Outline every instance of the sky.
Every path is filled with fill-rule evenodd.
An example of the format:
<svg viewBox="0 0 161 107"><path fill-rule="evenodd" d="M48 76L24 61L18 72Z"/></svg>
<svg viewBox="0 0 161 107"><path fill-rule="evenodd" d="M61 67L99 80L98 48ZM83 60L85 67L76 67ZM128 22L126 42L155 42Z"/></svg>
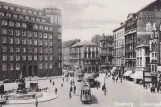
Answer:
<svg viewBox="0 0 161 107"><path fill-rule="evenodd" d="M102 34L111 35L113 34L113 30L120 26L120 22L125 22L129 13L131 13L139 11L139 10L155 0L2 0L2 1L20 5L36 8L41 9L45 7L47 7L51 5L56 7L62 10L62 37L63 41L69 40L77 38L83 40L91 40L92 36L96 35L97 34Z"/></svg>

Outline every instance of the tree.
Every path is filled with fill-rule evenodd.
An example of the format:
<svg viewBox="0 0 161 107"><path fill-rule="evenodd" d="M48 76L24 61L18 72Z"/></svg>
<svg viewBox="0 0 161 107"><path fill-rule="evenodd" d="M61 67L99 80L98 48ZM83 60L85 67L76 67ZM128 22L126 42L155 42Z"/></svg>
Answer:
<svg viewBox="0 0 161 107"><path fill-rule="evenodd" d="M100 44L101 36L102 35L94 35L91 40L91 42L93 42L99 45Z"/></svg>

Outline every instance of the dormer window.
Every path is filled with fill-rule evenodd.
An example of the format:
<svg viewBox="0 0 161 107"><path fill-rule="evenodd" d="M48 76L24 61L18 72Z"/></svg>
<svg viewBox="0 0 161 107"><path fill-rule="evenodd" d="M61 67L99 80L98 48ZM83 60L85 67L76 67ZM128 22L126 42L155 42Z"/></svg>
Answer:
<svg viewBox="0 0 161 107"><path fill-rule="evenodd" d="M44 29L47 30L48 30L48 27L46 25Z"/></svg>
<svg viewBox="0 0 161 107"><path fill-rule="evenodd" d="M16 10L17 12L21 12L20 8L17 8Z"/></svg>
<svg viewBox="0 0 161 107"><path fill-rule="evenodd" d="M40 13L39 11L38 15L42 15L41 11Z"/></svg>
<svg viewBox="0 0 161 107"><path fill-rule="evenodd" d="M28 13L31 14L32 14L32 11L29 10Z"/></svg>
<svg viewBox="0 0 161 107"><path fill-rule="evenodd" d="M14 7L10 7L10 10L15 10Z"/></svg>
<svg viewBox="0 0 161 107"><path fill-rule="evenodd" d="M21 11L24 13L26 13L26 10L24 9Z"/></svg>
<svg viewBox="0 0 161 107"><path fill-rule="evenodd" d="M29 17L27 16L24 18L27 20L29 20Z"/></svg>
<svg viewBox="0 0 161 107"><path fill-rule="evenodd" d="M17 18L17 15L15 14L12 16L15 18Z"/></svg>
<svg viewBox="0 0 161 107"><path fill-rule="evenodd" d="M38 25L34 24L33 29L38 29Z"/></svg>
<svg viewBox="0 0 161 107"><path fill-rule="evenodd" d="M4 13L2 12L0 12L0 16L4 16Z"/></svg>
<svg viewBox="0 0 161 107"><path fill-rule="evenodd" d="M20 27L20 23L18 22L16 22L16 27Z"/></svg>
<svg viewBox="0 0 161 107"><path fill-rule="evenodd" d="M14 26L14 22L13 21L9 21L9 26Z"/></svg>
<svg viewBox="0 0 161 107"><path fill-rule="evenodd" d="M8 9L8 6L4 6L3 9Z"/></svg>
<svg viewBox="0 0 161 107"><path fill-rule="evenodd" d="M40 30L43 30L43 26L41 24L39 27Z"/></svg>
<svg viewBox="0 0 161 107"><path fill-rule="evenodd" d="M37 12L35 11L32 13L35 15L37 15Z"/></svg>
<svg viewBox="0 0 161 107"><path fill-rule="evenodd" d="M22 19L23 19L23 15L20 15L19 18Z"/></svg>
<svg viewBox="0 0 161 107"><path fill-rule="evenodd" d="M22 27L25 28L27 27L26 23L22 23Z"/></svg>
<svg viewBox="0 0 161 107"><path fill-rule="evenodd" d="M36 21L39 22L40 22L40 18L37 18Z"/></svg>
<svg viewBox="0 0 161 107"><path fill-rule="evenodd" d="M33 17L30 18L32 19L30 20L35 21L35 18Z"/></svg>
<svg viewBox="0 0 161 107"><path fill-rule="evenodd" d="M42 20L40 21L45 23L45 19L40 19Z"/></svg>
<svg viewBox="0 0 161 107"><path fill-rule="evenodd" d="M7 25L7 21L5 20L3 20L2 23L2 25Z"/></svg>

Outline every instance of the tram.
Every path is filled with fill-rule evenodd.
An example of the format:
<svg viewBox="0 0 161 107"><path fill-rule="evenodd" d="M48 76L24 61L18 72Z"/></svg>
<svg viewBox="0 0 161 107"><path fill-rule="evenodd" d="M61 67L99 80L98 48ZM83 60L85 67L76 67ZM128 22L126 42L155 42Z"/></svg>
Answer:
<svg viewBox="0 0 161 107"><path fill-rule="evenodd" d="M83 104L84 103L91 103L91 90L89 84L87 82L83 82L83 84L81 88L81 91L80 98Z"/></svg>

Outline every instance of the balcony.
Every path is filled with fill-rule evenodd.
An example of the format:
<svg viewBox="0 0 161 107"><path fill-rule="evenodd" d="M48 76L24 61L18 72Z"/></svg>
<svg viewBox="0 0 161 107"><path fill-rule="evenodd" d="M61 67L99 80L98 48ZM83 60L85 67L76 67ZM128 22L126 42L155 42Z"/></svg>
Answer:
<svg viewBox="0 0 161 107"><path fill-rule="evenodd" d="M153 63L158 63L157 59L154 59L149 62Z"/></svg>

